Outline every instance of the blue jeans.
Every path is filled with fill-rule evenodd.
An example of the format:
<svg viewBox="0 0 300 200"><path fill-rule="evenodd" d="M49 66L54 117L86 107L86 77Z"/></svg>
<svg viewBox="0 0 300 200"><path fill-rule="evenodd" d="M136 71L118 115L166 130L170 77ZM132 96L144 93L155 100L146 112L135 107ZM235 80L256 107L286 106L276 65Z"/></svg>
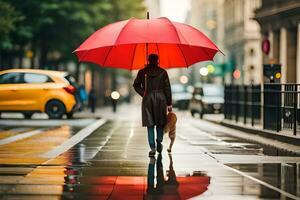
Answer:
<svg viewBox="0 0 300 200"><path fill-rule="evenodd" d="M149 145L151 149L151 150L155 150L156 144L155 145L155 140L154 127L147 127L148 135L148 139ZM156 141L160 143L161 143L163 139L163 127L157 126L156 127L157 138Z"/></svg>

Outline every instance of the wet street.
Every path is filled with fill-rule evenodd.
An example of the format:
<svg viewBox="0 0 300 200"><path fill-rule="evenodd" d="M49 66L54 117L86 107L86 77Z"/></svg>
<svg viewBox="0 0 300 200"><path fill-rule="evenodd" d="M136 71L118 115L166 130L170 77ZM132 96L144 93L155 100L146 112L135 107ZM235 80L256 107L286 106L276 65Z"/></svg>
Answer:
<svg viewBox="0 0 300 200"><path fill-rule="evenodd" d="M168 135L165 135L163 153L151 159L147 156L149 149L146 136L146 129L142 127L139 119L140 111L138 106L121 106L117 114L112 113L107 108L96 113L103 118L88 118L76 117L72 120L63 120L59 121L43 119L24 120L20 119L6 119L0 120L0 199L124 199L128 200L141 199L246 199L300 199L300 153L300 147L284 144L279 144L269 139L264 140L267 145L260 144L251 139L240 139L245 137L244 133L196 118L192 118L188 112L178 112L177 136L172 153L168 154L166 150L169 143ZM272 147L273 143L279 148Z"/></svg>

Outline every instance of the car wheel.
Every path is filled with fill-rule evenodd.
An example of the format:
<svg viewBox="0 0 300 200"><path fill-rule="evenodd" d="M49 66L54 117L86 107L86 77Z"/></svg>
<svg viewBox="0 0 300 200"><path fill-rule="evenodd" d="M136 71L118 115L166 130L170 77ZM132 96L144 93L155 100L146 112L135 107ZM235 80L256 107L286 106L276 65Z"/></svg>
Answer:
<svg viewBox="0 0 300 200"><path fill-rule="evenodd" d="M194 117L195 113L194 111L189 112L191 113L192 117Z"/></svg>
<svg viewBox="0 0 300 200"><path fill-rule="evenodd" d="M63 103L57 100L53 100L49 102L48 102L46 106L46 112L50 119L61 119L63 115L64 115L66 111L65 112L65 107Z"/></svg>
<svg viewBox="0 0 300 200"><path fill-rule="evenodd" d="M203 115L204 115L202 111L200 114L200 119L203 119Z"/></svg>
<svg viewBox="0 0 300 200"><path fill-rule="evenodd" d="M32 115L34 114L29 112L24 112L23 114L25 119L31 119Z"/></svg>
<svg viewBox="0 0 300 200"><path fill-rule="evenodd" d="M75 113L71 112L69 113L66 114L66 115L68 119L72 119L73 118L73 114Z"/></svg>
<svg viewBox="0 0 300 200"><path fill-rule="evenodd" d="M200 119L203 119L204 112L203 107L204 107L202 103L201 102L200 107L198 111L199 115L200 115Z"/></svg>

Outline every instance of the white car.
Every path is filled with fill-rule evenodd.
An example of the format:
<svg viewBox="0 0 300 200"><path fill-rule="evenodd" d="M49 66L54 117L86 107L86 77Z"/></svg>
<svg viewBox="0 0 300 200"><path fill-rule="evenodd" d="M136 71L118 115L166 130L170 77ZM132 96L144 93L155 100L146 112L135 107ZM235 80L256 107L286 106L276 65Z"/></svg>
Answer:
<svg viewBox="0 0 300 200"><path fill-rule="evenodd" d="M200 114L201 119L205 113L220 113L223 111L224 101L224 89L223 85L211 84L203 84L203 86L197 87L194 88L193 95L190 104L190 111L193 117L196 113Z"/></svg>
<svg viewBox="0 0 300 200"><path fill-rule="evenodd" d="M172 103L173 107L176 107L181 110L185 110L189 108L189 104L192 97L192 94L188 92L187 87L183 86L185 85L177 84L173 84L172 86L171 84L172 96Z"/></svg>

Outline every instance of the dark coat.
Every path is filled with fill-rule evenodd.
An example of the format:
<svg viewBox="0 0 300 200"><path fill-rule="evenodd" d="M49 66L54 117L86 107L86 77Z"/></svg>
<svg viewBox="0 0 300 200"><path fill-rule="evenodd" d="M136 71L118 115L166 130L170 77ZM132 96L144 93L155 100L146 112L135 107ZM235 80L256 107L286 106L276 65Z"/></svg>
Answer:
<svg viewBox="0 0 300 200"><path fill-rule="evenodd" d="M167 105L172 105L172 97L169 78L166 70L156 66L149 66L139 71L133 85L136 91L139 95L143 97L142 104L142 125L147 127L160 126L164 126L166 123Z"/></svg>

